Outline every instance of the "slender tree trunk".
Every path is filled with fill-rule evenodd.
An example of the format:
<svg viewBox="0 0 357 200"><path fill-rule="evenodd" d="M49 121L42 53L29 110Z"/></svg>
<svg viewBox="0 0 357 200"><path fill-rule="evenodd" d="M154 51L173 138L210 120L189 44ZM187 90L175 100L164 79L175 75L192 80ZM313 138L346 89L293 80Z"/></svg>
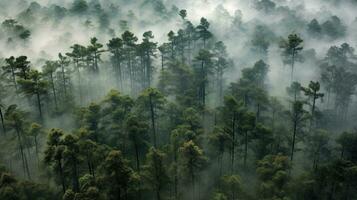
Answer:
<svg viewBox="0 0 357 200"><path fill-rule="evenodd" d="M161 196L160 192L161 188L161 184L159 180L160 180L160 175L158 171L157 161L155 157L154 156L154 161L155 175L157 184L156 187L156 194L157 200L161 200Z"/></svg>
<svg viewBox="0 0 357 200"><path fill-rule="evenodd" d="M231 190L232 200L233 200L237 199L235 198L236 194L235 196L235 191L234 186L231 186Z"/></svg>
<svg viewBox="0 0 357 200"><path fill-rule="evenodd" d="M122 91L123 87L123 82L122 78L123 80L122 75L121 62L120 57L118 52L115 54L117 54L116 57L118 70L119 80L120 88Z"/></svg>
<svg viewBox="0 0 357 200"><path fill-rule="evenodd" d="M313 164L313 169L316 170L317 170L318 166L318 163L320 159L320 153L321 145L319 144L318 148L315 154Z"/></svg>
<svg viewBox="0 0 357 200"><path fill-rule="evenodd" d="M40 167L39 151L38 148L39 150L38 145L37 136L34 137L35 145L35 150L37 161L38 167Z"/></svg>
<svg viewBox="0 0 357 200"><path fill-rule="evenodd" d="M328 110L330 106L330 102L331 90L332 89L328 88L327 93L328 94L327 97L327 108Z"/></svg>
<svg viewBox="0 0 357 200"><path fill-rule="evenodd" d="M171 58L173 61L175 56L173 55L175 54L174 51L174 45L172 41L171 48Z"/></svg>
<svg viewBox="0 0 357 200"><path fill-rule="evenodd" d="M174 157L175 168L174 171L174 192L175 200L179 199L178 198L178 177L177 162L177 149L175 146Z"/></svg>
<svg viewBox="0 0 357 200"><path fill-rule="evenodd" d="M26 156L23 149L24 149L22 142L20 131L18 127L14 128L16 129L17 136L20 150L20 152L22 160L23 168L24 172L24 176L28 175L27 176L30 181L31 178L28 165L27 161Z"/></svg>
<svg viewBox="0 0 357 200"><path fill-rule="evenodd" d="M223 73L220 69L219 76L219 104L222 105L223 101Z"/></svg>
<svg viewBox="0 0 357 200"><path fill-rule="evenodd" d="M154 147L157 148L156 132L155 120L155 116L154 107L152 100L152 96L151 94L149 95L150 107L151 119L153 134L154 143Z"/></svg>
<svg viewBox="0 0 357 200"><path fill-rule="evenodd" d="M157 188L156 192L157 200L161 200L161 197L160 192Z"/></svg>
<svg viewBox="0 0 357 200"><path fill-rule="evenodd" d="M294 80L294 71L295 57L295 49L291 50L294 51L292 53L292 57L291 72L291 82L295 81Z"/></svg>
<svg viewBox="0 0 357 200"><path fill-rule="evenodd" d="M248 151L248 131L245 131L245 140L244 144L245 142L244 155L244 166L246 166L247 157Z"/></svg>
<svg viewBox="0 0 357 200"><path fill-rule="evenodd" d="M316 92L314 92L313 99L312 107L311 112L312 118L311 116L310 127L310 132L315 125L314 123L315 117L315 110L316 98L317 100L316 96Z"/></svg>
<svg viewBox="0 0 357 200"><path fill-rule="evenodd" d="M75 192L78 192L79 190L79 185L78 174L77 163L75 160L73 167L73 188Z"/></svg>
<svg viewBox="0 0 357 200"><path fill-rule="evenodd" d="M94 168L92 164L90 155L88 155L88 152L86 158L87 156L87 163L89 174L93 176L94 178Z"/></svg>
<svg viewBox="0 0 357 200"><path fill-rule="evenodd" d="M147 68L147 77L148 87L151 87L151 61L149 53L149 51L147 51L146 54L146 60L147 64L146 62Z"/></svg>
<svg viewBox="0 0 357 200"><path fill-rule="evenodd" d="M295 145L296 134L297 128L297 123L298 122L294 121L293 134L292 142L291 157L291 163L293 160L294 151Z"/></svg>
<svg viewBox="0 0 357 200"><path fill-rule="evenodd" d="M193 171L191 174L192 191L192 200L196 200L195 197L195 177Z"/></svg>
<svg viewBox="0 0 357 200"><path fill-rule="evenodd" d="M54 97L55 105L55 109L58 110L58 106L57 99L56 91L53 78L53 73L50 74L52 89Z"/></svg>
<svg viewBox="0 0 357 200"><path fill-rule="evenodd" d="M98 62L98 57L97 52L94 52L94 68L95 72L98 72L99 71Z"/></svg>
<svg viewBox="0 0 357 200"><path fill-rule="evenodd" d="M260 105L258 102L257 106L256 119L256 124L258 124L260 120Z"/></svg>
<svg viewBox="0 0 357 200"><path fill-rule="evenodd" d="M62 86L64 91L64 95L66 98L67 94L66 81L65 74L64 65L65 64L61 63L61 67L62 73L61 71L62 75Z"/></svg>
<svg viewBox="0 0 357 200"><path fill-rule="evenodd" d="M133 75L132 72L133 74L132 70L133 72L132 65L131 56L131 52L129 52L128 65L129 71L130 87L132 95L134 91L133 79Z"/></svg>
<svg viewBox="0 0 357 200"><path fill-rule="evenodd" d="M81 76L79 66L79 62L80 61L76 60L76 66L78 78L78 84L79 94L81 105L83 102L83 97L81 85Z"/></svg>
<svg viewBox="0 0 357 200"><path fill-rule="evenodd" d="M201 89L201 98L203 106L205 106L205 81L204 66L204 61L202 61L201 64L201 74L202 78Z"/></svg>
<svg viewBox="0 0 357 200"><path fill-rule="evenodd" d="M222 177L223 165L223 156L224 152L222 151L221 150L219 157L219 162L218 160L219 164L219 177Z"/></svg>
<svg viewBox="0 0 357 200"><path fill-rule="evenodd" d="M3 134L6 135L6 129L4 121L4 117L1 107L0 108L0 116L3 132Z"/></svg>
<svg viewBox="0 0 357 200"><path fill-rule="evenodd" d="M28 179L31 180L31 175L28 162L26 154L24 154L25 164L27 175Z"/></svg>
<svg viewBox="0 0 357 200"><path fill-rule="evenodd" d="M135 149L136 163L136 167L138 172L140 172L140 168L139 153L138 146L136 142L134 143Z"/></svg>
<svg viewBox="0 0 357 200"><path fill-rule="evenodd" d="M60 157L57 161L59 166L59 170L60 176L62 187L63 193L67 192L66 191L66 188L64 176L62 163L62 159Z"/></svg>
<svg viewBox="0 0 357 200"><path fill-rule="evenodd" d="M234 174L234 167L235 151L235 120L236 122L235 116L235 112L233 112L232 127L232 140L231 155L231 174Z"/></svg>
<svg viewBox="0 0 357 200"><path fill-rule="evenodd" d="M13 67L11 67L11 71L12 77L13 80L11 81L13 81L16 93L17 93L18 89L16 79L15 72Z"/></svg>
<svg viewBox="0 0 357 200"><path fill-rule="evenodd" d="M37 91L36 96L37 98L38 108L41 121L43 118L42 112L42 108L40 95Z"/></svg>

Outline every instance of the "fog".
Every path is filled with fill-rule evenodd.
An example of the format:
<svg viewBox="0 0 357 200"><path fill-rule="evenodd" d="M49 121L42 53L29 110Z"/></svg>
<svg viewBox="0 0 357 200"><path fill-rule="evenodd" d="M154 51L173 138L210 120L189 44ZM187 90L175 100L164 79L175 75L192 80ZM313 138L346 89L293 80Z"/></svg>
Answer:
<svg viewBox="0 0 357 200"><path fill-rule="evenodd" d="M98 185L106 179L110 158L108 152L119 150L128 161L123 162L133 173L129 187L119 189L118 199L128 192L130 196L125 199L213 199L217 200L260 199L270 199L259 196L264 184L264 170L260 169L268 159L284 157L288 166L284 172L291 192L286 199L310 199L299 196L299 186L307 174L317 183L319 169L316 163L328 166L339 158L354 163L354 157L344 152L346 147L341 144L343 132L355 134L357 115L357 54L357 0L351 0L11 0L0 0L0 84L0 111L4 113L3 127L8 126L12 135L4 135L0 145L10 146L0 151L0 176L2 165L20 179L31 180L25 176L32 173L35 181L46 184L61 200L68 193L85 194L77 188L85 178L86 164L89 168L89 173ZM105 156L94 158L101 162L92 164L88 154L78 158L77 186L70 178L74 172L55 172L60 164L48 161L51 148L57 149L57 145L51 144L51 128L60 128L66 132L62 137L73 135L80 141L88 139L100 147L96 154L105 152ZM189 146L191 141L197 143L197 156L204 155L198 166L203 165L188 185L183 179L176 181L176 176L186 170L178 166L185 147ZM150 180L150 156L162 156L154 150L161 150L165 158L164 167L170 175L169 180L162 189ZM32 143L31 128L24 128L22 141L15 121L9 113L14 103L21 112L24 126L36 122L45 129L36 140L36 149ZM11 57L27 56L31 69L13 72ZM243 186L235 190L239 197L224 192L224 183L234 188L235 181L253 186ZM355 190L341 189L333 199L341 199ZM98 191L105 191L99 199L116 199L106 193L111 189L97 187ZM294 94L290 94L287 88L295 82L300 84ZM119 50L109 47L115 38L120 40ZM332 189L326 186L320 199L329 196ZM221 143L226 132L231 132L229 142ZM130 31L138 38L130 42ZM339 184L348 189L350 181ZM44 78L43 86L45 91L37 84ZM29 84L27 75L35 77ZM302 113L296 113L300 102ZM290 45L300 39L292 50ZM67 149L68 142L63 139L63 144ZM62 166L71 165L68 159ZM51 63L57 67L51 72ZM197 31L205 25L203 33ZM131 132L142 135L132 137ZM135 151L129 148L135 143ZM160 198L160 194L168 198ZM317 144L318 150L313 149Z"/></svg>

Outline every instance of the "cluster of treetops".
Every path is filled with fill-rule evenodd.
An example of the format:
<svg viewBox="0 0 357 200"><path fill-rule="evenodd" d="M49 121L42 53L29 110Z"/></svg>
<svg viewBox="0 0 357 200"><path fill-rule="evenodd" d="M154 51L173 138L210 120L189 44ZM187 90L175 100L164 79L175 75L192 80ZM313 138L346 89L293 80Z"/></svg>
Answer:
<svg viewBox="0 0 357 200"><path fill-rule="evenodd" d="M347 44L331 47L321 62L321 78L303 86L295 81L294 70L301 60L303 41L296 33L290 35L280 43L283 61L291 67L291 85L287 87L287 98L278 98L269 95L266 82L269 66L262 60L257 61L252 67L243 69L240 78L226 86L224 80L225 74L233 65L223 42L217 41L210 29L210 23L203 17L197 26L186 20L186 11L181 9L180 14L184 22L184 28L168 34L168 41L160 45L154 41L152 31L144 32L141 43L132 32L128 31L102 45L96 38L92 38L88 46L73 44L69 53L60 53L57 60L47 60L42 68L34 68L25 56L6 58L1 71L0 87L1 147L0 162L6 167L0 168L0 200L59 199L68 200L193 199L236 200L262 199L266 200L311 199L357 199L357 131L338 133L336 127L347 121L349 108L357 83L357 75L353 68L354 49ZM99 100L83 105L93 91L100 77L114 77L115 83L106 88L115 88ZM73 127L52 127L55 120L59 126L64 118L73 121ZM100 57L110 55L109 66ZM328 98L323 104L319 101Z"/></svg>

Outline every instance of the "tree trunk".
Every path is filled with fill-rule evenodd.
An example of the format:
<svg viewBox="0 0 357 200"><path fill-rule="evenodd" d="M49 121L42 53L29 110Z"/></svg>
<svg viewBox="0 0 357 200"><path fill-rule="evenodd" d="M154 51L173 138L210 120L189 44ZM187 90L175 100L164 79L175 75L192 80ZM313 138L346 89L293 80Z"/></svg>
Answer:
<svg viewBox="0 0 357 200"><path fill-rule="evenodd" d="M219 177L222 177L223 165L223 156L224 152L222 151L221 150L219 157L218 161L219 159L218 163L219 161Z"/></svg>
<svg viewBox="0 0 357 200"><path fill-rule="evenodd" d="M161 188L161 184L159 180L160 180L160 175L158 171L157 161L155 157L154 158L154 166L155 170L156 184L157 182L156 188L156 192L157 200L161 200L161 196L160 192Z"/></svg>
<svg viewBox="0 0 357 200"><path fill-rule="evenodd" d="M118 52L116 56L117 62L118 71L119 79L120 88L121 90L123 89L123 85L122 74L121 63L119 54Z"/></svg>
<svg viewBox="0 0 357 200"><path fill-rule="evenodd" d="M3 133L5 136L6 134L6 129L4 121L4 118L1 107L0 108L0 117L2 125Z"/></svg>
<svg viewBox="0 0 357 200"><path fill-rule="evenodd" d="M60 176L62 187L63 193L67 192L66 191L66 188L64 176L62 164L62 161L60 157L57 161L59 166L59 170Z"/></svg>
<svg viewBox="0 0 357 200"><path fill-rule="evenodd" d="M98 57L97 52L94 52L94 64L95 72L98 72L99 71L98 64Z"/></svg>
<svg viewBox="0 0 357 200"><path fill-rule="evenodd" d="M294 80L294 66L295 62L294 64L295 60L295 49L291 50L293 51L292 54L292 60L291 69L292 67L291 72L291 82L295 81Z"/></svg>
<svg viewBox="0 0 357 200"><path fill-rule="evenodd" d="M80 102L82 105L83 101L83 97L81 85L81 76L79 66L79 62L80 61L76 60L76 64L78 79L78 86L79 94Z"/></svg>
<svg viewBox="0 0 357 200"><path fill-rule="evenodd" d="M233 112L232 127L232 140L231 155L231 174L234 174L234 166L235 150L235 120L236 122L235 116L235 112Z"/></svg>
<svg viewBox="0 0 357 200"><path fill-rule="evenodd" d="M156 132L155 121L155 117L154 106L152 100L152 96L150 93L149 95L150 111L151 115L151 119L153 134L154 143L154 147L157 148Z"/></svg>
<svg viewBox="0 0 357 200"><path fill-rule="evenodd" d="M50 75L52 87L52 89L54 97L55 105L55 109L58 110L58 106L57 99L56 91L53 78L53 74L51 73Z"/></svg>
<svg viewBox="0 0 357 200"><path fill-rule="evenodd" d="M23 168L24 172L24 176L26 176L26 174L29 180L31 179L28 165L25 153L24 153L22 141L19 128L18 127L14 128L16 129L17 136L20 150L20 152L22 160Z"/></svg>
<svg viewBox="0 0 357 200"><path fill-rule="evenodd" d="M202 99L202 103L204 107L205 105L205 78L204 65L204 61L202 61L201 64L201 68L202 84L201 93L202 97L201 97Z"/></svg>
<svg viewBox="0 0 357 200"><path fill-rule="evenodd" d="M191 174L192 191L192 200L196 200L195 197L195 179L193 171Z"/></svg>
<svg viewBox="0 0 357 200"><path fill-rule="evenodd" d="M77 167L77 163L75 160L73 167L73 189L75 192L79 192L79 184Z"/></svg>
<svg viewBox="0 0 357 200"><path fill-rule="evenodd" d="M146 74L147 72L147 77L148 87L151 87L151 62L149 52L148 50L146 53L146 64L147 70Z"/></svg>
<svg viewBox="0 0 357 200"><path fill-rule="evenodd" d="M222 70L220 70L219 75L219 103L220 103L219 105L221 106L223 102L223 74Z"/></svg>
<svg viewBox="0 0 357 200"><path fill-rule="evenodd" d="M16 79L15 72L13 67L11 67L11 71L12 77L13 80L12 80L14 84L16 93L17 93L18 89Z"/></svg>
<svg viewBox="0 0 357 200"><path fill-rule="evenodd" d="M257 106L256 119L256 124L258 124L260 120L260 105L258 102Z"/></svg>
<svg viewBox="0 0 357 200"><path fill-rule="evenodd" d="M133 93L133 89L134 91L133 86L133 76L132 72L133 74L132 70L133 72L132 65L131 56L131 52L129 52L128 65L129 71L130 87L131 91L130 91L132 95Z"/></svg>
<svg viewBox="0 0 357 200"><path fill-rule="evenodd" d="M315 115L315 110L316 98L317 100L316 95L317 95L316 92L314 92L313 99L312 107L311 112L312 118L311 116L310 127L310 132L315 125L314 123Z"/></svg>
<svg viewBox="0 0 357 200"><path fill-rule="evenodd" d="M178 198L178 178L177 163L177 148L175 148L174 157L175 168L174 171L175 175L174 173L174 190L175 200L179 199Z"/></svg>
<svg viewBox="0 0 357 200"><path fill-rule="evenodd" d="M40 118L42 121L43 117L42 112L42 108L40 94L37 92L36 94L38 106Z"/></svg>
<svg viewBox="0 0 357 200"><path fill-rule="evenodd" d="M139 156L139 152L137 143L136 142L134 143L135 149L136 163L136 167L138 172L140 172L140 167Z"/></svg>
<svg viewBox="0 0 357 200"><path fill-rule="evenodd" d="M291 155L291 163L293 160L294 151L295 145L296 134L297 128L297 123L298 122L294 121L293 134L292 144Z"/></svg>
<svg viewBox="0 0 357 200"><path fill-rule="evenodd" d="M64 96L66 97L67 96L66 81L65 74L64 65L65 64L61 63L61 67L62 73L61 71L62 75L62 84L64 92Z"/></svg>
<svg viewBox="0 0 357 200"><path fill-rule="evenodd" d="M34 137L35 145L35 149L37 161L38 167L40 167L40 163L39 154L38 145L37 136Z"/></svg>
<svg viewBox="0 0 357 200"><path fill-rule="evenodd" d="M245 131L245 141L244 156L244 166L246 166L247 157L248 149L248 131Z"/></svg>

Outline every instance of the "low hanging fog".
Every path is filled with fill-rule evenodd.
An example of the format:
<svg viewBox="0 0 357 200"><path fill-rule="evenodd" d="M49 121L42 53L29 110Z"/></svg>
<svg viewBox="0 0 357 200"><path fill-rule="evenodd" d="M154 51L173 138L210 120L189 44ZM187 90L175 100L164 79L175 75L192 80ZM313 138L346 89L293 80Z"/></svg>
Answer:
<svg viewBox="0 0 357 200"><path fill-rule="evenodd" d="M158 0L2 0L0 4L0 118L0 200L15 199L27 200L38 199L90 200L119 199L195 200L308 199L355 199L357 188L356 158L357 134L355 122L357 118L357 52L357 0L349 0Z"/></svg>

